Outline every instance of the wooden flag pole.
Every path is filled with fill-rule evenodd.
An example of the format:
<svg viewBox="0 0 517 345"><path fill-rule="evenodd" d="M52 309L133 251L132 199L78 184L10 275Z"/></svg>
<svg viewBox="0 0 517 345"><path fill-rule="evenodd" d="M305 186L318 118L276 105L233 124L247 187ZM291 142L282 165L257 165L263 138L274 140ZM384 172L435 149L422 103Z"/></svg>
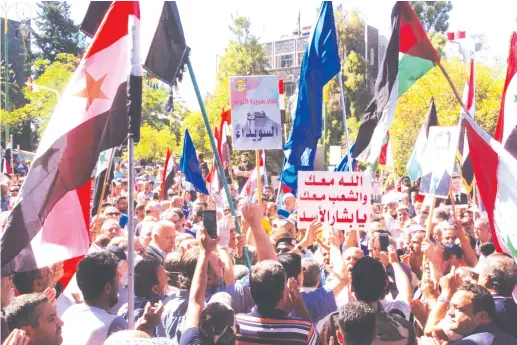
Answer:
<svg viewBox="0 0 517 345"><path fill-rule="evenodd" d="M462 100L457 90L450 77L450 76L442 64L440 60L437 64L444 75L452 90L458 102L465 112L467 114L473 118L473 117L468 110Z"/></svg>
<svg viewBox="0 0 517 345"><path fill-rule="evenodd" d="M256 159L257 179L257 195L258 199L257 201L259 205L262 205L262 185L260 169L260 152L259 150L255 150ZM264 164L265 166L265 162L263 162Z"/></svg>
<svg viewBox="0 0 517 345"><path fill-rule="evenodd" d="M430 239L431 238L431 234L432 220L435 207L436 200L437 199L433 196L429 214L428 219L426 230L426 239ZM426 277L429 281L431 279L429 265L427 256L424 253L423 260L424 269L423 275L424 273Z"/></svg>
<svg viewBox="0 0 517 345"><path fill-rule="evenodd" d="M452 209L454 220L455 221L457 220L455 207L455 203L454 196L451 188L449 191L449 195L451 202Z"/></svg>

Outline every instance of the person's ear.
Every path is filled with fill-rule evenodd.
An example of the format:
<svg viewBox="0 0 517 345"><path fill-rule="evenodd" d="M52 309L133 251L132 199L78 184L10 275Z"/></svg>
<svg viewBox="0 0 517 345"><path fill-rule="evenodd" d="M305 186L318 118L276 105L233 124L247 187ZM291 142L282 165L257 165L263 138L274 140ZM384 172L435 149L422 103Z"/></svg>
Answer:
<svg viewBox="0 0 517 345"><path fill-rule="evenodd" d="M339 329L336 330L337 342L342 345L346 345L346 341L342 332L341 333L341 329L337 328Z"/></svg>
<svg viewBox="0 0 517 345"><path fill-rule="evenodd" d="M487 312L485 311L481 311L477 313L476 312L475 317L476 321L478 325L486 325L491 323L492 321Z"/></svg>

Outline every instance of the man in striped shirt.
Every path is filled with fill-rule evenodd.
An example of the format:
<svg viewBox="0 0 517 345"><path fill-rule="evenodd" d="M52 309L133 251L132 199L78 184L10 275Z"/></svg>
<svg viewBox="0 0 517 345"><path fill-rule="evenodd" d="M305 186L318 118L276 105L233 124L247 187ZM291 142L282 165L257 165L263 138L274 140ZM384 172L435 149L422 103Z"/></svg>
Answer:
<svg viewBox="0 0 517 345"><path fill-rule="evenodd" d="M266 260L259 263L253 267L250 276L250 287L252 296L257 306L248 314L240 314L236 315L237 330L236 345L282 345L286 344L293 345L318 345L319 341L317 333L309 317L295 279L286 280L286 274L281 264L276 261ZM294 309L302 318L294 318L288 316Z"/></svg>

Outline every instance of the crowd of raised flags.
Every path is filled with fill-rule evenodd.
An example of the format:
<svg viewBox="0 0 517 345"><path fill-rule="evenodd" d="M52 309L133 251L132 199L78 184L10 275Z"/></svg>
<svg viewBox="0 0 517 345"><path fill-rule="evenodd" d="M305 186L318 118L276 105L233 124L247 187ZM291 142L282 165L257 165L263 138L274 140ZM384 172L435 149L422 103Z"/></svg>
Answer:
<svg viewBox="0 0 517 345"><path fill-rule="evenodd" d="M142 67L171 86L181 79L190 49L186 45L176 2L163 2L160 18L151 24L137 2L91 2L82 27L92 40L54 112L26 175L19 182L10 165L10 157L4 153L1 170L12 180L2 179L1 255L2 293L10 293L10 276L19 295L42 294L2 300L2 311L6 308L10 337L5 344L14 345L28 337L29 344L62 344L61 328L66 329L64 343L72 344L70 323L81 323L78 304L87 309L99 301L125 320L88 310L105 323L88 340L78 339L77 344L102 344L111 335L131 324L151 337L169 338L173 344L280 343L267 327L299 344L414 344L418 337L422 344L517 344L516 331L508 327L508 318L517 322L517 307L510 292L517 283L517 235L513 229L513 211L517 211L517 125L514 76L517 70L517 33L512 33L507 74L494 138L475 123L475 65L472 57L462 100L451 83L462 110L459 119L458 167L452 178L462 177L469 204L467 210L448 209L441 201L419 195L418 182L423 176L430 129L440 124L433 98L406 165L407 177L381 190L386 197L373 205L369 230L340 231L316 221L307 229L297 228L296 201L299 171L314 171L314 162L322 132L323 87L341 70L332 2L323 1L304 54L290 133L284 145L284 159L278 188L272 190L266 169L266 150L258 151L258 166L248 165L247 154L240 167L233 169L229 110L223 110L211 141L218 157L209 168L185 127L182 154L178 162L169 151L155 174L140 173L135 190L126 189L132 163L118 158L129 135L138 142L142 99ZM389 129L394 120L397 100L433 67L447 73L409 2L396 2L392 14L392 33L374 88L374 96L365 111L355 143L351 143L335 172L368 171L375 174L378 167L393 166ZM23 317L18 303L51 303L70 281L75 292L66 294L68 307L57 311L55 342L34 341L41 336ZM129 302L121 310L92 297L83 279L90 268L114 263L122 272L129 265L129 279L97 295L99 299L115 298ZM469 325L440 303L457 303L465 294L472 299ZM219 242L208 237L201 218L205 209L217 210ZM139 31L142 24L157 26L148 51L141 51ZM133 270L140 280L146 274L145 264L157 272L150 275L149 296L141 296L143 286L133 280ZM347 319L363 324L366 340L349 340L360 336L344 323ZM218 308L203 303L211 290L228 294L217 299ZM276 304L269 306L263 289L270 289ZM35 283L25 293L20 276ZM36 287L38 280L46 281L45 289ZM127 201L135 195L136 203L128 208ZM384 186L383 174L374 180ZM146 263L153 256L160 264ZM484 300L482 308L472 301ZM13 154L12 138L8 150ZM348 315L347 308L358 309Z"/></svg>

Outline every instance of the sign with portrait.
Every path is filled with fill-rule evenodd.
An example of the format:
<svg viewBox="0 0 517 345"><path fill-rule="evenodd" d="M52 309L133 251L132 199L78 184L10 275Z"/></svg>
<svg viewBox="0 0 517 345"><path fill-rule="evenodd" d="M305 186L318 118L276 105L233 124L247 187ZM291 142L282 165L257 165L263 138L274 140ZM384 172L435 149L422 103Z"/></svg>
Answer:
<svg viewBox="0 0 517 345"><path fill-rule="evenodd" d="M232 135L233 149L242 150L282 149L282 135L281 118L279 100L278 76L241 76L237 77L230 77L230 96L232 123Z"/></svg>
<svg viewBox="0 0 517 345"><path fill-rule="evenodd" d="M437 198L448 198L455 159L458 141L459 131L458 126L446 127L432 126L429 131L428 142L425 153L425 159L420 186L419 194L428 195Z"/></svg>

